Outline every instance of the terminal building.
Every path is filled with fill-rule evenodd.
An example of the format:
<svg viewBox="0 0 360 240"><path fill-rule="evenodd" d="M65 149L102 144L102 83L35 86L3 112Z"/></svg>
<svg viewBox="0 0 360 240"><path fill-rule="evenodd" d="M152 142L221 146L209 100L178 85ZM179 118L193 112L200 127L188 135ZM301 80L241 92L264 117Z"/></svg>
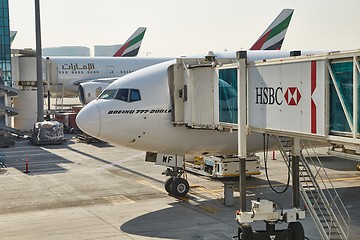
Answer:
<svg viewBox="0 0 360 240"><path fill-rule="evenodd" d="M57 47L43 48L42 51L43 56L75 56L86 57L91 56L90 49L90 48L82 46L59 46L61 47ZM105 57L112 57L116 52L123 45L119 44L115 44L117 45L95 45L94 48L94 56Z"/></svg>
<svg viewBox="0 0 360 240"><path fill-rule="evenodd" d="M17 116L18 114L16 110L11 107L11 97L17 96L17 90L13 88L11 58L11 42L9 22L9 7L8 0L0 0L0 61L0 146L8 146L8 139L7 137L9 132L17 133L18 132L8 126L10 126L10 117Z"/></svg>
<svg viewBox="0 0 360 240"><path fill-rule="evenodd" d="M8 0L0 0L0 13L1 11L0 20L0 37L1 41L0 54L0 63L1 79L6 86L12 86L11 75L11 60L10 39L9 19L9 15Z"/></svg>
<svg viewBox="0 0 360 240"><path fill-rule="evenodd" d="M90 56L90 50L88 47L80 46L62 46L60 47L55 47L47 48L43 48L42 51L43 56L82 56L87 57L85 56Z"/></svg>
<svg viewBox="0 0 360 240"><path fill-rule="evenodd" d="M95 45L94 48L94 56L107 56L111 57L112 56L116 53L118 49L120 49L122 45L121 44L118 44L114 45Z"/></svg>

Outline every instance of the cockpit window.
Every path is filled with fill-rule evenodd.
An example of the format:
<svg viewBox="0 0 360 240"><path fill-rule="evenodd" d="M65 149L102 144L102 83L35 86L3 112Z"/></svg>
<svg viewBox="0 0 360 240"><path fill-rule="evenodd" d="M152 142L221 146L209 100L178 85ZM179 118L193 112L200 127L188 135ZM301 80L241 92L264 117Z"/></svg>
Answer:
<svg viewBox="0 0 360 240"><path fill-rule="evenodd" d="M130 102L139 101L141 100L140 91L137 89L131 89L130 92Z"/></svg>
<svg viewBox="0 0 360 240"><path fill-rule="evenodd" d="M117 92L117 89L113 89L109 90L104 90L102 94L99 97L99 99L113 99Z"/></svg>
<svg viewBox="0 0 360 240"><path fill-rule="evenodd" d="M111 89L107 90L104 90L102 94L99 97L99 99L115 99L127 102L131 102L140 101L141 99L140 91L137 89Z"/></svg>
<svg viewBox="0 0 360 240"><path fill-rule="evenodd" d="M128 95L129 89L119 89L116 95L115 99L117 99L123 101L128 102Z"/></svg>
<svg viewBox="0 0 360 240"><path fill-rule="evenodd" d="M113 94L112 98L116 98L115 99L127 102L132 102L139 101L141 100L140 91L137 89L119 89L115 91L117 92L116 93L115 97ZM109 97L110 98L105 98L107 99L111 98Z"/></svg>

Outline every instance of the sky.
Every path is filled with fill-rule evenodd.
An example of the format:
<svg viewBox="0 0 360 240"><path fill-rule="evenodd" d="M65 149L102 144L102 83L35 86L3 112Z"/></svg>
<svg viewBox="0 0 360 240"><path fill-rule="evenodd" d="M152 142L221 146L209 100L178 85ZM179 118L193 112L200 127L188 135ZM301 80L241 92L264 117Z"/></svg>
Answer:
<svg viewBox="0 0 360 240"><path fill-rule="evenodd" d="M199 0L182 0L178 1L164 0L134 0L130 1L108 0L40 0L42 47L77 46L86 46L92 50L94 45L121 44L140 26L148 27L138 56L168 57L187 56L205 53L209 51L234 51L250 48L267 27L284 8L290 8L295 9L282 49L287 50L347 50L360 48L359 14L360 8L360 0L262 0L253 1L245 0L225 0L221 1ZM18 32L12 46L13 49L35 48L34 0L9 0L10 22L10 29Z"/></svg>

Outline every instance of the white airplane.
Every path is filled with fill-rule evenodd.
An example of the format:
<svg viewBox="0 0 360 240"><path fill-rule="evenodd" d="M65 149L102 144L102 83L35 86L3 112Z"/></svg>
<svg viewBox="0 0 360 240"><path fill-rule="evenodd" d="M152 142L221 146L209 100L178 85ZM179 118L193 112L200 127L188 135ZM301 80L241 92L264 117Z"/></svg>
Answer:
<svg viewBox="0 0 360 240"><path fill-rule="evenodd" d="M280 50L284 39L293 13L293 9L284 9L269 26L254 44L251 48L251 50ZM102 91L106 87L113 81L116 80L110 76L102 76L108 79L98 79L90 81L83 82L79 84L79 90L78 94L81 103L85 105L98 96ZM114 77L120 77L119 73L115 73ZM115 61L114 59L110 61Z"/></svg>
<svg viewBox="0 0 360 240"><path fill-rule="evenodd" d="M172 60L142 69L118 79L109 85L98 98L85 106L77 115L76 122L79 128L84 132L96 138L115 144L153 153L182 156L187 155L225 155L237 153L237 131L225 132L193 129L182 126L174 126L172 118L172 109L169 85L168 72L171 66L175 64L175 60ZM166 182L165 188L174 195L183 196L187 194L189 186L185 179L179 178L179 172L175 172L175 177ZM289 57L290 51L248 51L248 60L260 60L264 59ZM247 152L256 152L263 148L262 134L253 133L247 137ZM226 57L230 56L229 52Z"/></svg>
<svg viewBox="0 0 360 240"><path fill-rule="evenodd" d="M146 57L142 58L136 57L140 48L146 29L145 27L139 27L131 36L116 52L113 57L46 57L47 60L57 65L57 78L52 80L50 83L50 91L52 95L56 95L62 97L75 97L79 95L79 86L84 100L89 96L92 100L100 94L104 88L100 88L105 84L106 86L115 79L142 68L162 62L172 58L150 58ZM84 84L88 82L93 82L88 85ZM93 87L95 82L97 82L97 86ZM86 90L91 88L91 91Z"/></svg>
<svg viewBox="0 0 360 240"><path fill-rule="evenodd" d="M220 155L237 154L237 132L225 132L193 129L182 126L174 126L172 118L173 106L172 108L169 86L169 73L176 60L171 60L139 70L120 78L109 85L99 97L88 104L78 113L76 120L77 124L82 131L94 137L111 143L145 151L149 153L168 154L178 156L184 156L188 154L197 155ZM182 173L181 167L175 166L169 173L170 177L165 184L165 189L170 193L176 196L185 196L189 189L189 183L181 177ZM249 61L289 57L291 51L249 50L247 56ZM263 149L262 134L254 133L248 136L247 143L248 152L254 152ZM235 58L235 53L216 54L218 58ZM232 91L227 85L223 83L223 91Z"/></svg>

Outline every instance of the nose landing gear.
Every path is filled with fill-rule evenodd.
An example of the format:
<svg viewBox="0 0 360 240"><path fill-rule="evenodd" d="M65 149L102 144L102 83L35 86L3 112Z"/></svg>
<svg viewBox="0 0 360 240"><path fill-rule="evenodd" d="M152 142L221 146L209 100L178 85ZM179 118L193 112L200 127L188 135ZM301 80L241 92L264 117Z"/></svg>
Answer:
<svg viewBox="0 0 360 240"><path fill-rule="evenodd" d="M184 172L182 169L176 168L168 168L167 170L163 172L164 175L169 176L171 177L167 179L165 183L165 189L169 194L174 196L177 197L184 197L188 192L190 188L189 185L188 181L186 179L182 178L182 176Z"/></svg>

